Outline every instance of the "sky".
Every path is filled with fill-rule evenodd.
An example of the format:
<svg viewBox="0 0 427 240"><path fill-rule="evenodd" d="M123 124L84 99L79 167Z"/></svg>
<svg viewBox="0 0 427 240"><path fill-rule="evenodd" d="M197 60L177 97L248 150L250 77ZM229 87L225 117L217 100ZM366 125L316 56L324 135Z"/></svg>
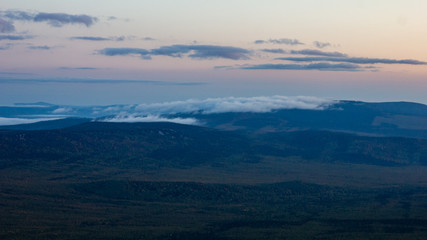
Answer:
<svg viewBox="0 0 427 240"><path fill-rule="evenodd" d="M114 1L108 0L74 1L40 0L2 0L0 4L0 105L9 105L20 102L47 102L55 104L83 105L134 104L166 102L182 100L233 97L280 96L310 96L338 100L387 101L413 101L427 104L427 14L427 0L378 0L374 1L352 0L301 0L297 1L271 0L258 1L248 0L179 0L132 0Z"/></svg>

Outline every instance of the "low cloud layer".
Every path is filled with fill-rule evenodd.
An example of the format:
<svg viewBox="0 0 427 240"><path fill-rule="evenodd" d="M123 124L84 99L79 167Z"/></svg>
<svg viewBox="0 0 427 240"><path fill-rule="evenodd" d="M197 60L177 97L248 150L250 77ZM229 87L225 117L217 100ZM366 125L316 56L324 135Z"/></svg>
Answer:
<svg viewBox="0 0 427 240"><path fill-rule="evenodd" d="M216 98L209 98L204 100L192 99L184 101L177 101L152 104L140 104L135 107L135 111L147 114L154 114L159 115L166 114L189 113L199 113L206 114L232 112L269 112L280 109L301 109L322 110L335 102L321 98L300 96L298 97L272 96L270 97L238 97Z"/></svg>
<svg viewBox="0 0 427 240"><path fill-rule="evenodd" d="M56 120L59 118L8 118L0 117L0 126L9 125L27 124L32 123L43 121Z"/></svg>
<svg viewBox="0 0 427 240"><path fill-rule="evenodd" d="M151 59L151 56L161 56L178 57L182 57L185 55L190 58L201 59L209 59L222 58L236 60L249 59L250 51L242 48L226 46L206 45L172 45L168 46L163 46L159 48L148 50L140 48L106 48L98 51L98 53L108 56L127 55L140 55L144 59Z"/></svg>
<svg viewBox="0 0 427 240"><path fill-rule="evenodd" d="M264 113L284 109L326 110L337 101L314 97L300 96L295 97L279 96L262 96L260 97L230 97L222 98L192 99L159 103L122 105L98 106L61 106L44 103L34 103L10 106L12 109L6 112L9 114L0 119L0 125L9 125L35 122L70 117L92 118L98 121L115 122L172 122L184 124L199 124L197 117L200 114L212 114L232 112L249 112ZM13 108L25 108L17 111L20 114L14 114ZM180 114L187 114L186 117L176 115Z"/></svg>
<svg viewBox="0 0 427 240"><path fill-rule="evenodd" d="M410 59L397 60L395 59L370 58L360 58L348 57L344 58L336 57L300 57L302 58L296 57L287 57L283 58L275 58L279 60L284 60L298 62L315 62L320 61L339 62L359 64L397 64L420 65L426 65L427 63L422 61Z"/></svg>
<svg viewBox="0 0 427 240"><path fill-rule="evenodd" d="M69 113L73 111L73 109L69 107L62 107L58 108L51 112L54 114L60 114Z"/></svg>
<svg viewBox="0 0 427 240"><path fill-rule="evenodd" d="M299 64L269 64L249 65L245 65L238 67L239 69L254 70L309 70L330 71L362 71L367 69L356 64L346 63L333 64L329 63L312 63L307 65ZM372 70L369 66L368 68Z"/></svg>
<svg viewBox="0 0 427 240"><path fill-rule="evenodd" d="M121 114L111 118L102 119L97 121L104 122L125 122L129 123L140 122L171 122L181 124L194 125L198 125L198 121L196 119L192 118L167 118L154 115L140 116L136 114L132 114L128 115L124 114Z"/></svg>
<svg viewBox="0 0 427 240"><path fill-rule="evenodd" d="M281 39L277 39L261 40L257 40L253 42L256 44L264 44L268 43L277 44L294 45L303 45L305 44L296 39L282 38Z"/></svg>
<svg viewBox="0 0 427 240"><path fill-rule="evenodd" d="M295 109L318 110L323 110L337 102L315 97L309 97L301 96L297 97L275 96L269 97L238 97L216 98L210 98L202 100L196 99L191 99L183 101L176 101L160 103L132 105L120 105L105 107L97 107L93 108L94 114L99 116L106 115L114 116L99 121L118 122L153 122L164 121L185 124L199 124L196 118L178 118L173 115L180 114L214 114L232 112L251 112L264 113L282 109Z"/></svg>

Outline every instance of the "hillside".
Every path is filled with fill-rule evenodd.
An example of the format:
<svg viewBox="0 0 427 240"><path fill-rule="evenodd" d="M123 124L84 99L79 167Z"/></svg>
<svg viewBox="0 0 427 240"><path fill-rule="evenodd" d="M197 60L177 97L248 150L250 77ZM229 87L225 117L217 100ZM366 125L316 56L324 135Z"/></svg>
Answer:
<svg viewBox="0 0 427 240"><path fill-rule="evenodd" d="M91 122L63 129L35 131L13 130L4 130L0 132L0 144L2 151L0 158L0 167L7 176L16 171L31 169L33 177L39 177L43 179L74 179L83 174L87 174L93 179L109 179L111 174L120 178L128 177L139 179L218 182L253 183L299 180L321 182L331 175L338 180L334 184L355 184L345 173L357 178L357 174L364 176L366 185L401 183L425 183L426 179L422 174L427 164L427 140L396 137L371 137L323 131L272 132L261 134L217 130L203 127L170 123L112 123ZM370 182L377 173L367 169L382 169L387 182L378 181ZM331 171L313 173L319 177L315 180L309 177L314 169L328 165ZM398 166L403 176L410 174L410 178L392 178ZM232 178L240 175L244 179L239 182L238 178ZM414 175L413 170L418 168L418 173ZM276 171L283 168L285 172ZM344 168L348 171L337 171ZM285 169L292 166L292 170ZM288 176L289 171L294 173Z"/></svg>
<svg viewBox="0 0 427 240"><path fill-rule="evenodd" d="M427 194L427 140L419 138L363 136L335 131L304 130L280 131L228 131L212 128L171 123L125 123L86 122L63 128L47 130L0 130L0 239L225 239L345 239L422 239L427 237Z"/></svg>

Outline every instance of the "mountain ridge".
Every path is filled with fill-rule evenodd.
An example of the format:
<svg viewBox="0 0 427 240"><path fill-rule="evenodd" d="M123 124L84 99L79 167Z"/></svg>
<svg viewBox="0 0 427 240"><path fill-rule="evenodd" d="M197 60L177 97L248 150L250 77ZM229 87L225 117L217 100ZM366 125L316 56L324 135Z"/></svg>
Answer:
<svg viewBox="0 0 427 240"><path fill-rule="evenodd" d="M266 132L273 132L303 130L319 130L344 132L362 135L383 136L397 136L427 139L427 106L419 103L405 102L399 102L369 103L357 101L345 101L338 102L323 110L297 109L278 109L267 112L252 112L248 111L238 112L208 113L198 112L163 114L158 117L162 121L172 121L176 118L189 118L197 120L200 125L213 128L231 131ZM138 121L131 119L137 116L144 120L144 113L132 112L121 114L119 119L114 114L94 116L87 118L93 107L89 108L75 109L57 106L47 110L52 112L58 109L79 116L62 119L28 124L0 126L0 129L23 129L32 130L55 129L73 126L83 122L94 121ZM0 113L6 111L0 107ZM46 113L46 108L39 108ZM17 116L21 116L24 112L20 112ZM105 106L105 109L114 108ZM102 108L96 111L103 112Z"/></svg>

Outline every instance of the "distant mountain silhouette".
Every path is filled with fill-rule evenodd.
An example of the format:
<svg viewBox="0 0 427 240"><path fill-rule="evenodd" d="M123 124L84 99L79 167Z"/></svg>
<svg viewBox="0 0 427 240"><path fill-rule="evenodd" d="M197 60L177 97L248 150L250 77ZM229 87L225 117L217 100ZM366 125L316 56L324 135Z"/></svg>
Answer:
<svg viewBox="0 0 427 240"><path fill-rule="evenodd" d="M427 106L422 104L404 102L386 103L370 103L350 101L342 101L325 110L305 110L299 109L281 110L265 113L253 113L249 112L243 113L194 114L190 114L178 115L185 117L194 117L209 127L226 130L235 130L255 132L272 132L306 130L321 130L336 131L377 136L399 136L421 138L427 138Z"/></svg>

